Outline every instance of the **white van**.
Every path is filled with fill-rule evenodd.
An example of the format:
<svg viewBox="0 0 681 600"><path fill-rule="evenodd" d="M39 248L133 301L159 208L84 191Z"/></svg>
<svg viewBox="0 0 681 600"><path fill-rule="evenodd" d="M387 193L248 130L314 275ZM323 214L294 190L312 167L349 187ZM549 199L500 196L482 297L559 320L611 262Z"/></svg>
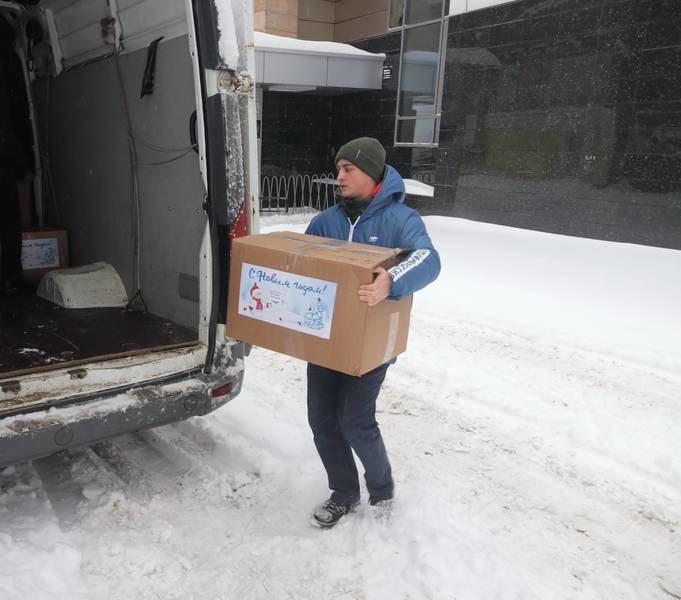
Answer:
<svg viewBox="0 0 681 600"><path fill-rule="evenodd" d="M243 345L225 337L230 241L257 228L257 172L252 5L242 0L31 0L22 2L0 1L0 15L14 30L14 48L23 66L34 151L31 184L32 228L24 233L24 276L29 277L37 253L48 249L59 268L44 275L38 289L0 296L0 466L213 411L239 394L243 373Z"/></svg>

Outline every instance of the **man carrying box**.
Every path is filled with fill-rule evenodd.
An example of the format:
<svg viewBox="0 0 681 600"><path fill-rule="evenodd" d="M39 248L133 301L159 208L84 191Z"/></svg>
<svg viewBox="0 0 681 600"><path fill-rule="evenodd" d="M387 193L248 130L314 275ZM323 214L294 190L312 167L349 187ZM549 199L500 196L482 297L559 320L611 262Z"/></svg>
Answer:
<svg viewBox="0 0 681 600"><path fill-rule="evenodd" d="M359 298L371 307L383 301L398 300L426 286L438 276L441 262L418 213L403 204L405 189L403 180L394 168L385 164L385 150L376 138L362 137L351 141L341 147L336 156L341 202L316 216L306 230L306 234L409 250L405 260L388 270L377 267L373 284L359 286ZM308 390L308 420L314 436L314 442L327 473L331 497L315 509L311 519L313 525L324 528L332 527L358 504L360 497L359 478L352 451L356 453L364 467L370 505L389 510L394 492L390 463L375 416L376 401L388 367L395 359L357 378L309 362L307 370Z"/></svg>

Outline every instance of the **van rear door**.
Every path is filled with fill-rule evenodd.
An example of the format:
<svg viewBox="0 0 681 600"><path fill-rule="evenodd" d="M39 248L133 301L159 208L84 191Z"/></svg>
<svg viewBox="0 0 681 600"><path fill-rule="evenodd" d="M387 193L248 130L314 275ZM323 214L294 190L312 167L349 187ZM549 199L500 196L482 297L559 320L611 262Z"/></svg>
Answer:
<svg viewBox="0 0 681 600"><path fill-rule="evenodd" d="M201 170L207 192L205 209L208 215L212 256L211 272L207 274L210 284L212 301L208 325L208 349L213 348L216 336L224 336L227 302L227 286L231 240L255 231L257 224L258 172L255 115L255 95L253 27L253 3L240 0L187 0L190 45L194 62L197 102L197 140L199 148Z"/></svg>

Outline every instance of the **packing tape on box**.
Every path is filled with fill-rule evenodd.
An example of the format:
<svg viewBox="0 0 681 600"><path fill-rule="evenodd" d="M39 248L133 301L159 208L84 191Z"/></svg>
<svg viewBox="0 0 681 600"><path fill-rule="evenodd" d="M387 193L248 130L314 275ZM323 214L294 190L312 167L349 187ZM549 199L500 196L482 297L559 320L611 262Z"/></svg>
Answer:
<svg viewBox="0 0 681 600"><path fill-rule="evenodd" d="M306 243L301 247L296 249L288 250L288 258L285 270L290 271L294 270L297 262L298 257L306 256L320 249L336 249L341 248L347 252L362 254L382 255L385 251L385 248L376 249L364 248L359 248L355 247L353 242L328 238L327 241L319 243ZM283 238L300 243L301 239L292 236L282 235ZM400 249L394 249L395 257L403 251Z"/></svg>
<svg viewBox="0 0 681 600"><path fill-rule="evenodd" d="M391 314L390 319L387 339L383 362L384 363L392 358L396 345L400 319L400 314L396 312Z"/></svg>
<svg viewBox="0 0 681 600"><path fill-rule="evenodd" d="M300 257L308 255L321 248L336 248L346 243L341 240L329 239L329 241L320 244L314 243L306 243L301 247L296 249L288 250L287 261L285 271L291 271L295 270L297 259ZM297 242L301 241L300 239L284 235L283 238Z"/></svg>
<svg viewBox="0 0 681 600"><path fill-rule="evenodd" d="M304 242L303 248L312 247L312 248L325 247L336 247L342 245L348 244L349 242L345 240L340 240L332 238L325 238L325 242L318 242L320 243L305 241L300 239L300 238L288 235L282 234L276 237L278 237L299 243Z"/></svg>
<svg viewBox="0 0 681 600"><path fill-rule="evenodd" d="M324 242L316 243L306 243L300 248L287 251L292 254L307 255L321 248L335 249L339 248L343 248L349 252L363 254L383 254L387 249L383 248L371 249L373 248L357 248L355 243L345 240L340 240L329 238ZM300 243L300 239L284 235L283 238ZM395 248L396 254L402 251Z"/></svg>

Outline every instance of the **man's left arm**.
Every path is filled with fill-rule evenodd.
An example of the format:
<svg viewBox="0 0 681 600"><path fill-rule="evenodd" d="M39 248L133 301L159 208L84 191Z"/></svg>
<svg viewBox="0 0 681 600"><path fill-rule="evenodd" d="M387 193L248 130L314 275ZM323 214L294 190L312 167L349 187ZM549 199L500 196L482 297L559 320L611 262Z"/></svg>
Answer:
<svg viewBox="0 0 681 600"><path fill-rule="evenodd" d="M405 259L387 271L391 281L391 287L388 299L398 300L415 292L425 287L437 278L441 267L439 254L434 247L420 216L414 212L409 218L403 229L399 242L399 247L409 249L409 253Z"/></svg>
<svg viewBox="0 0 681 600"><path fill-rule="evenodd" d="M361 286L359 292L360 299L367 302L372 306L384 299L398 300L423 288L436 279L440 271L440 258L432 243L421 218L417 213L413 213L409 218L402 231L399 241L399 247L411 249L405 259L387 271L380 267L374 270L376 277L372 284Z"/></svg>

